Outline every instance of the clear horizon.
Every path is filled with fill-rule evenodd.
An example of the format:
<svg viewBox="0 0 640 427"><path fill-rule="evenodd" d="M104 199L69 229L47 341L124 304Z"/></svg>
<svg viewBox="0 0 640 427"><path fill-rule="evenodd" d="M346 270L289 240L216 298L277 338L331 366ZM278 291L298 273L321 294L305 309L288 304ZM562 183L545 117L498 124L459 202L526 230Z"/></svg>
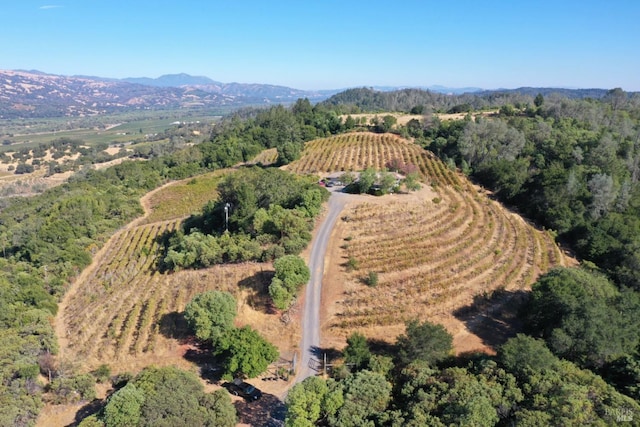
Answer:
<svg viewBox="0 0 640 427"><path fill-rule="evenodd" d="M156 78L162 75L184 73L224 82L271 84L306 90L315 90L378 86L426 87L437 85L453 88L472 87L487 89L533 87L621 89L640 92L640 58L638 54L640 2L617 0L606 2L591 0L554 2L543 0L531 5L505 1L479 2L463 0L454 4L427 1L369 2L340 2L333 0L309 3L282 1L270 3L256 1L203 3L190 0L140 0L135 2L91 0L55 0L50 3L27 0L3 5L3 25L0 30L0 69L31 70L63 75L83 75L110 78L145 77Z"/></svg>

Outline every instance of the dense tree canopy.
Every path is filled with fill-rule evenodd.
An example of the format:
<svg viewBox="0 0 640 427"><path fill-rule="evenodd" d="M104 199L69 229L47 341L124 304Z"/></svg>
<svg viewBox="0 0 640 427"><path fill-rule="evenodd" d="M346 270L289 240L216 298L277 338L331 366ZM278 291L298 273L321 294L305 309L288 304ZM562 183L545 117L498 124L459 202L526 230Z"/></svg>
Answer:
<svg viewBox="0 0 640 427"><path fill-rule="evenodd" d="M172 367L151 367L145 369L134 379L110 397L104 409L103 419L106 426L164 426L169 427L179 425L191 426L230 427L236 425L237 416L227 390L221 389L209 394L205 393L202 385L197 377L191 373Z"/></svg>
<svg viewBox="0 0 640 427"><path fill-rule="evenodd" d="M183 229L171 238L164 263L167 268L174 269L189 267L206 267L217 263L255 260L268 261L286 254L297 254L307 245L311 238L312 219L319 213L322 203L328 199L329 193L312 180L277 169L263 169L255 167L240 170L226 176L218 186L219 198L205 205L201 214L191 216L184 222Z"/></svg>
<svg viewBox="0 0 640 427"><path fill-rule="evenodd" d="M532 296L524 317L527 329L530 333L544 338L553 352L586 367L601 367L606 363L625 355L634 353L640 345L640 299L637 293L627 291L622 293L602 275L579 269L562 268L553 270L538 280L532 290Z"/></svg>
<svg viewBox="0 0 640 427"><path fill-rule="evenodd" d="M209 291L204 293L196 295L185 307L184 314L186 320L189 326L194 332L197 338L214 343L232 327L237 313L236 302L235 298L229 293L220 291Z"/></svg>
<svg viewBox="0 0 640 427"><path fill-rule="evenodd" d="M136 148L136 155L146 162L126 162L100 172L85 167L64 185L32 198L2 199L0 213L1 258L0 301L0 425L30 424L42 406L37 369L52 375L55 399L75 399L80 389L89 397L92 386L84 375L63 376L45 361L58 348L50 322L68 282L91 261L91 255L114 231L141 213L138 197L165 181L247 161L264 148L276 147L281 164L297 158L304 142L358 126L355 120L341 120L340 112L408 110L420 105L427 116L396 132L412 138L495 191L496 195L542 225L556 231L561 241L571 246L580 258L591 261L613 280L614 286L604 284L600 278L573 272L552 273L535 286L525 320L531 334L543 339L553 353L595 370L623 392L637 399L638 381L637 325L640 282L640 96L615 89L608 92L584 91L585 99L571 99L545 91L452 96L414 90L383 93L357 88L316 106L302 99L292 107L241 111L215 126L208 141L180 149L179 138L168 134L159 136L171 142ZM417 395L391 396L391 405L381 412L365 415L369 422L391 425L420 425L478 420L478 424L499 417L499 422L526 425L612 423L606 415L626 407L638 414L638 406L613 390L596 375L564 360L551 360L539 341L518 337L500 352L498 368L485 365L436 369L431 362L418 376L441 385L433 388L413 387ZM326 194L310 183L290 206L260 196L260 187L247 185L240 180L229 184L230 233L224 233L224 204L211 203L178 235L165 260L170 267L202 266L253 259L269 260L301 250L308 239L308 220L317 214ZM439 122L429 112L455 110L469 113L464 120ZM495 398L496 382L505 390L511 390L517 409ZM463 410L440 402L473 394L476 398ZM390 373L383 362L393 355L373 355L368 365ZM291 182L277 171L258 179L268 186L278 181ZM60 141L54 155L58 157L66 146L80 151L82 143ZM486 119L477 117L478 108L500 108L498 114ZM337 419L337 410L321 412L322 424ZM524 397L520 400L509 384L513 374ZM413 353L413 345L397 341L406 355ZM133 391L128 412L135 415L137 399ZM406 378L390 375L399 390ZM44 151L37 146L32 155L40 162ZM59 171L60 165L50 164L50 174ZM536 352L543 357L538 361L526 356ZM27 153L17 153L18 159L25 163ZM408 370L410 356L400 366Z"/></svg>
<svg viewBox="0 0 640 427"><path fill-rule="evenodd" d="M284 310L288 307L300 288L308 282L310 278L310 272L303 259L295 255L285 255L274 262L275 275L269 287L269 293L273 300L275 306L279 309Z"/></svg>
<svg viewBox="0 0 640 427"><path fill-rule="evenodd" d="M279 353L276 347L267 341L256 331L249 326L245 326L240 328L234 328L229 330L223 335L219 339L215 350L215 354L221 357L224 371L224 378L231 379L237 377L254 377L266 371L269 364L277 360Z"/></svg>
<svg viewBox="0 0 640 427"><path fill-rule="evenodd" d="M401 363L406 364L416 360L421 360L433 364L449 356L452 350L452 337L442 325L431 323L427 321L421 323L416 320L413 320L406 323L406 332L397 338L398 356Z"/></svg>

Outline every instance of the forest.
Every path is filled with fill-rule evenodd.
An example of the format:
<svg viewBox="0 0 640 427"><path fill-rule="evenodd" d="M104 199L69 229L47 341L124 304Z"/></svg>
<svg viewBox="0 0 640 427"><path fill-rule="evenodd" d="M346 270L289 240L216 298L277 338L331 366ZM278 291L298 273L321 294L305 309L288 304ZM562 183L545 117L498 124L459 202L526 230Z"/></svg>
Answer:
<svg viewBox="0 0 640 427"><path fill-rule="evenodd" d="M89 396L94 378L55 362L57 343L50 322L69 283L91 262L91 257L113 232L140 214L139 197L164 183L247 161L266 148L277 148L279 165L298 159L306 141L357 129L375 131L389 130L410 138L491 191L498 200L556 234L558 241L582 260L581 268L553 270L536 282L520 315L524 332L503 344L495 357L484 355L451 356L451 338L437 325L411 322L393 346L380 346L356 335L350 337L343 356L347 363L327 380L312 378L293 388L287 400L287 425L553 425L607 425L620 421L632 424L640 419L640 233L640 103L637 95L615 89L598 98L571 99L557 94L508 94L464 99L418 91L382 94L363 89L337 96L315 106L303 99L291 106L240 110L214 127L208 140L197 145L146 153L146 162L126 162L100 172L83 167L68 183L31 198L3 199L0 214L1 263L4 274L0 278L0 385L1 425L32 425L46 397L63 403ZM264 202L260 187L237 191L241 181L231 175L219 190L227 195L190 218L182 239L203 232L223 235L221 222L207 220L207 213L218 212L228 202L244 208L231 212L229 230L245 237L256 258L271 259L296 252L309 231L306 220L327 196L273 170L256 168L240 171L258 182L288 181L303 191L275 204ZM379 124L343 120L340 115L352 112L422 111L423 119L382 129ZM138 376L113 396L153 394L152 372ZM188 263L179 256L180 239L175 238L164 262L173 267L200 267L216 261L218 255ZM285 235L277 225L278 215L289 215L301 237ZM454 110L466 112L464 120L441 121L435 113ZM195 394L205 413L218 399ZM118 413L107 412L96 423L109 426ZM152 399L146 399L136 412L146 414ZM53 379L46 389L37 378L41 374ZM246 195L246 203L230 199L230 193ZM483 109L498 110L488 117L481 114ZM248 238L263 242L257 248Z"/></svg>

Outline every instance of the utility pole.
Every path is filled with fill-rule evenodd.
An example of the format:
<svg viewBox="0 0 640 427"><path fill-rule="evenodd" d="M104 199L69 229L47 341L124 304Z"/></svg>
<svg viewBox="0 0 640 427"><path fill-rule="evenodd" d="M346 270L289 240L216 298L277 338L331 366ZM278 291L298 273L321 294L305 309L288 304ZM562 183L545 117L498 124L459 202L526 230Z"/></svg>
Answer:
<svg viewBox="0 0 640 427"><path fill-rule="evenodd" d="M225 231L228 232L228 224L229 210L231 206L230 203L227 202L224 207L225 215Z"/></svg>

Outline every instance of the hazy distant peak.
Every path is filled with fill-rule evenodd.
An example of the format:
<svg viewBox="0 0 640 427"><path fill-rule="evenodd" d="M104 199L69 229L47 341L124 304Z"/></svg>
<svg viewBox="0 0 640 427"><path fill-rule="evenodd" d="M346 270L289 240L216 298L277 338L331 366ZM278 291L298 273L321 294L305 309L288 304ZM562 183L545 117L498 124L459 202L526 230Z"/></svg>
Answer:
<svg viewBox="0 0 640 427"><path fill-rule="evenodd" d="M194 76L184 73L180 73L178 74L171 74L163 75L157 78L140 77L136 78L132 77L123 79L122 80L127 82L146 85L148 86L165 87L199 86L202 85L218 85L222 84L204 76Z"/></svg>

